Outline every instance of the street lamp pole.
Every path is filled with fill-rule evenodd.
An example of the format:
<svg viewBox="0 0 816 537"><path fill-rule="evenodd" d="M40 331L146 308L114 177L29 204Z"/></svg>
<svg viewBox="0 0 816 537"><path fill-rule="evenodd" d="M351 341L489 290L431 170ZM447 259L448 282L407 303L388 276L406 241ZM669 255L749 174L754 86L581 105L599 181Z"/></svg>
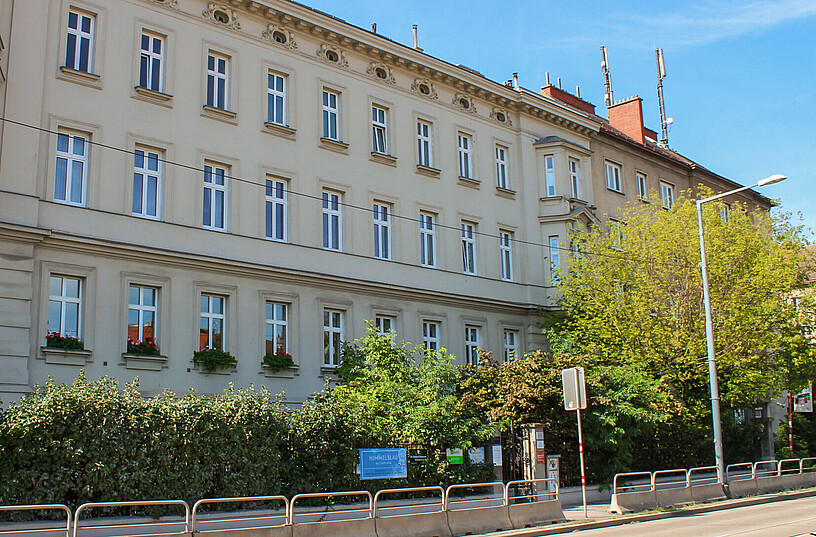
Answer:
<svg viewBox="0 0 816 537"><path fill-rule="evenodd" d="M705 248L702 207L704 203L718 199L759 186L759 187L779 182L787 178L782 175L776 174L760 181L754 185L740 188L696 201L698 222L704 302L706 338L709 370L709 378L715 451L715 461L719 483L726 483L726 477L724 461L720 409L720 401L713 330L707 262Z"/></svg>

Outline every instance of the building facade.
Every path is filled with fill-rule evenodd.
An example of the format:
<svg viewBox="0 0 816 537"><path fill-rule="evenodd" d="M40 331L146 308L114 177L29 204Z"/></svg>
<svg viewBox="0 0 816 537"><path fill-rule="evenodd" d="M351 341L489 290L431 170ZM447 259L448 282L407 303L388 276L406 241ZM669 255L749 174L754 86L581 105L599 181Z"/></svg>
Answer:
<svg viewBox="0 0 816 537"><path fill-rule="evenodd" d="M8 402L50 378L70 382L83 368L90 379L108 375L125 382L138 377L144 394L165 390L219 392L229 383L262 385L296 403L322 387L340 361L339 344L363 335L366 321L426 348L447 347L461 364L481 349L507 359L546 345L538 325L539 307L557 307L557 279L553 270L563 261L570 227L603 222L626 200L637 200L640 173L651 190L669 184L678 192L704 183L718 190L733 184L643 137L638 140L612 110L640 100L612 105L609 121L595 114L592 105L549 85L538 92L488 80L472 69L449 63L288 0L11 0L0 7L0 243L0 396ZM206 347L225 349L237 357L238 366L208 375L190 362L194 351ZM146 356L127 352L129 340L155 338L160 355ZM264 354L291 353L295 366L275 372L262 364ZM82 350L52 349L46 336L53 333L82 340ZM751 202L766 204L765 198L749 192Z"/></svg>

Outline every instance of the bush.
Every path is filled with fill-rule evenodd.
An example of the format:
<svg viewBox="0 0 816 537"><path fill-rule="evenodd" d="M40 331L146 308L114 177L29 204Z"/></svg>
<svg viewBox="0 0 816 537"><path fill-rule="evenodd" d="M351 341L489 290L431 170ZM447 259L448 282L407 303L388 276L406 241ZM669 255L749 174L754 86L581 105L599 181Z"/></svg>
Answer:
<svg viewBox="0 0 816 537"><path fill-rule="evenodd" d="M156 339L151 337L146 337L143 341L128 339L127 344L127 353L137 355L159 355L160 352L157 346Z"/></svg>
<svg viewBox="0 0 816 537"><path fill-rule="evenodd" d="M72 336L61 336L59 332L51 332L46 337L46 346L50 348L59 348L67 350L84 350L84 343L80 340Z"/></svg>
<svg viewBox="0 0 816 537"><path fill-rule="evenodd" d="M231 353L218 349L214 349L204 348L198 351L194 351L192 362L202 368L206 372L210 373L217 370L229 368L237 364L237 360Z"/></svg>
<svg viewBox="0 0 816 537"><path fill-rule="evenodd" d="M294 365L294 361L291 355L283 352L264 355L263 362L271 372L277 372L290 367Z"/></svg>

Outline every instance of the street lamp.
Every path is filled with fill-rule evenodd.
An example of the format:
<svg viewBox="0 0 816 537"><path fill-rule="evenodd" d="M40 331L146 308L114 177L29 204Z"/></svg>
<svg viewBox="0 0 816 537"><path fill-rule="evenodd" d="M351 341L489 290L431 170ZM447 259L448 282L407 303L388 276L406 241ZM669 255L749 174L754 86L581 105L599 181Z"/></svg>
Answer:
<svg viewBox="0 0 816 537"><path fill-rule="evenodd" d="M715 459L719 483L726 483L721 425L719 393L715 353L713 328L710 299L707 264L705 249L703 228L702 207L704 203L722 198L726 196L756 187L760 187L776 183L785 180L786 176L779 174L775 174L759 181L753 185L743 187L696 201L700 244L701 266L704 296L706 337L709 369L709 377L715 450Z"/></svg>

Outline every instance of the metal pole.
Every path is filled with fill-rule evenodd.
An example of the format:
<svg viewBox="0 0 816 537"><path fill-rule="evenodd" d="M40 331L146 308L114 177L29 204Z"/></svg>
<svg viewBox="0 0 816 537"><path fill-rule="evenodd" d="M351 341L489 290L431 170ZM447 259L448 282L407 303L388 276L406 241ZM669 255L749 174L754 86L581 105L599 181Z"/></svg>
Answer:
<svg viewBox="0 0 816 537"><path fill-rule="evenodd" d="M793 411L794 411L792 394L788 393L788 428L789 432L788 437L789 437L790 457L793 458L794 456L793 428Z"/></svg>
<svg viewBox="0 0 816 537"><path fill-rule="evenodd" d="M579 441L579 450L581 470L581 480L584 518L588 518L587 513L586 484L584 456L584 451L582 435L581 412L580 413L580 406L577 410L578 431ZM577 373L576 375L576 384L577 382Z"/></svg>
<svg viewBox="0 0 816 537"><path fill-rule="evenodd" d="M709 200L697 200L698 226L699 231L700 249L705 311L705 321L709 374L715 454L715 462L720 483L726 483L721 425L719 392L716 363L713 328L710 299L707 265L704 240L702 209L702 202Z"/></svg>

